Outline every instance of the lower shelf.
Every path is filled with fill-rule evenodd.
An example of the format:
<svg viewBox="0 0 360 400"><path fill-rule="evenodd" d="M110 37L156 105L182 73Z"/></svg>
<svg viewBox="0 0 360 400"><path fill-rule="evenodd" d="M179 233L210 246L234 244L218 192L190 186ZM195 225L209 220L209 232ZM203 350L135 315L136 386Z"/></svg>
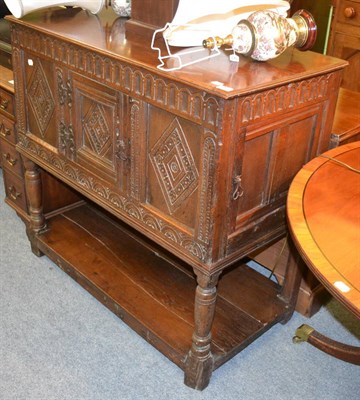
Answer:
<svg viewBox="0 0 360 400"><path fill-rule="evenodd" d="M196 280L191 270L178 260L173 260L152 242L137 235L129 229L88 204L83 205L55 216L48 220L48 230L38 237L38 248L100 301L155 347L184 370L186 357L191 346L194 323L194 303ZM240 263L230 269L225 271L218 284L218 295L212 333L212 350L217 368L245 347L282 318L286 311L285 305L278 297L280 287L276 284L244 264Z"/></svg>

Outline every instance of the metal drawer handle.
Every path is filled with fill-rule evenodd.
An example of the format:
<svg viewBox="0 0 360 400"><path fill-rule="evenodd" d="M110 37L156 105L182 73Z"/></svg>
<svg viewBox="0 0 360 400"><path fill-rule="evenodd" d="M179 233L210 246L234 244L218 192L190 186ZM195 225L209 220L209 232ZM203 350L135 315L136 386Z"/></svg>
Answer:
<svg viewBox="0 0 360 400"><path fill-rule="evenodd" d="M13 166L17 163L17 159L12 159L10 153L3 153L4 158L7 162L9 165Z"/></svg>
<svg viewBox="0 0 360 400"><path fill-rule="evenodd" d="M21 195L21 193L17 192L16 188L12 185L8 187L9 195L13 200L17 200Z"/></svg>
<svg viewBox="0 0 360 400"><path fill-rule="evenodd" d="M244 192L242 185L242 176L240 175L238 175L234 177L233 182L233 200L236 200L243 196Z"/></svg>
<svg viewBox="0 0 360 400"><path fill-rule="evenodd" d="M346 7L344 10L344 15L346 18L350 18L350 19L355 17L356 15L356 10L352 7Z"/></svg>
<svg viewBox="0 0 360 400"><path fill-rule="evenodd" d="M3 110L6 110L9 104L9 100L2 100L0 104L0 108Z"/></svg>

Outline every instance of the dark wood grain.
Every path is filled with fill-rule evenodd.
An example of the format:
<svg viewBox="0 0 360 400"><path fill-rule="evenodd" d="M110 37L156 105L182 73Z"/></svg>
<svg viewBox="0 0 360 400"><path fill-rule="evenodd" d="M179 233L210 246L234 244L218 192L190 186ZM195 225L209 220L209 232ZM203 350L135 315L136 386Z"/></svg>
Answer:
<svg viewBox="0 0 360 400"><path fill-rule="evenodd" d="M116 223L95 209L86 205L72 209L49 220L48 229L39 239L39 248L82 285L153 345L166 353L170 359L183 368L187 352L191 344L191 335L194 325L194 293L196 286L195 278L174 263L169 264L159 248L154 244L151 250L149 243L129 232L126 227ZM218 297L213 330L212 351L216 359L216 368L250 343L263 331L269 328L285 311L285 304L277 298L279 287L247 266L239 264L236 269L230 271L220 280ZM259 304L248 300L259 295ZM78 246L71 246L75 241Z"/></svg>
<svg viewBox="0 0 360 400"><path fill-rule="evenodd" d="M34 13L19 20L11 17L16 109L17 149L24 159L27 203L29 207L27 228L33 251L39 255L45 253L141 335L185 370L185 384L200 390L208 385L212 372L276 323L287 321L293 313L300 280L300 272L290 256L284 283L280 286L241 264L243 257L286 235L285 202L290 181L303 164L328 148L336 99L344 61L291 49L272 62L260 63L241 57L239 64L230 63L227 53L179 71L168 72L158 69L157 55L145 42L126 37L124 22L108 9L96 17L78 9ZM44 213L48 196L55 210ZM54 184L46 185L46 173L54 177ZM213 81L221 81L229 90L224 90ZM90 212L89 203L96 203Z"/></svg>

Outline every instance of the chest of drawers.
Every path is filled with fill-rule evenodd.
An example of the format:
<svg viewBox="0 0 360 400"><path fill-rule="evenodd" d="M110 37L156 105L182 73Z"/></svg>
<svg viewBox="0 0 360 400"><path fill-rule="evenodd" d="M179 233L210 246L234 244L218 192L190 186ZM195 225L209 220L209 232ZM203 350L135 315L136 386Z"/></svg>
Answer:
<svg viewBox="0 0 360 400"><path fill-rule="evenodd" d="M1 165L3 169L3 173L6 197L6 202L17 211L20 215L25 216L28 214L26 197L25 191L23 170L21 158L15 147L16 142L15 121L15 102L14 95L13 74L10 69L0 66L0 139Z"/></svg>
<svg viewBox="0 0 360 400"><path fill-rule="evenodd" d="M331 30L327 52L327 54L347 60L350 64L346 69L341 86L348 90L360 92L360 0L334 0L334 14L331 26Z"/></svg>
<svg viewBox="0 0 360 400"><path fill-rule="evenodd" d="M238 65L231 63L226 54L180 71L166 72L157 69L156 53L141 43L125 39L122 20L113 20L106 14L95 17L77 9L36 14L18 21L11 17L18 139L17 148L24 160L29 213L27 229L34 253L47 255L135 330L185 371L185 384L201 390L209 383L211 373L277 322L286 322L293 312L300 276L290 259L286 279L281 287L243 264L242 259L252 251L286 235L285 202L288 187L294 175L306 161L328 148L332 122L342 70L346 63L337 59L291 50L275 61L261 64L243 58ZM42 186L40 174L45 171L83 196L83 201L49 218L44 217L42 201L52 194Z"/></svg>

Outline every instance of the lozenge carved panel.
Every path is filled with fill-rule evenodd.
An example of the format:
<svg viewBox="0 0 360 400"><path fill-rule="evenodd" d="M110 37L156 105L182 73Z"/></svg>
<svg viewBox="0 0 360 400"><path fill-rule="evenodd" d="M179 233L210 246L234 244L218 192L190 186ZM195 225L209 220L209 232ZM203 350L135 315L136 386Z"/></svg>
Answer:
<svg viewBox="0 0 360 400"><path fill-rule="evenodd" d="M24 106L27 111L27 117L24 121L19 120L19 127L23 128L55 148L58 147L56 131L56 107L57 91L56 80L54 79L55 71L53 63L36 56L26 53L24 55L24 80L26 88L25 94L21 100L24 102Z"/></svg>
<svg viewBox="0 0 360 400"><path fill-rule="evenodd" d="M28 99L31 106L35 115L40 131L41 136L44 137L46 130L48 126L53 113L55 109L55 104L48 81L45 74L43 69L39 60L36 60L35 63L34 70L30 78L28 90Z"/></svg>
<svg viewBox="0 0 360 400"><path fill-rule="evenodd" d="M170 125L165 130L150 152L150 158L152 163L170 213L171 214L181 205L186 198L188 198L198 185L198 172L190 148L178 119L174 119Z"/></svg>
<svg viewBox="0 0 360 400"><path fill-rule="evenodd" d="M98 175L106 177L106 179L117 179L117 165L116 149L117 139L116 141L117 124L122 121L118 113L118 97L115 91L103 85L99 85L91 80L84 79L74 74L71 79L74 102L71 113L72 123L74 130L76 153L76 161Z"/></svg>

